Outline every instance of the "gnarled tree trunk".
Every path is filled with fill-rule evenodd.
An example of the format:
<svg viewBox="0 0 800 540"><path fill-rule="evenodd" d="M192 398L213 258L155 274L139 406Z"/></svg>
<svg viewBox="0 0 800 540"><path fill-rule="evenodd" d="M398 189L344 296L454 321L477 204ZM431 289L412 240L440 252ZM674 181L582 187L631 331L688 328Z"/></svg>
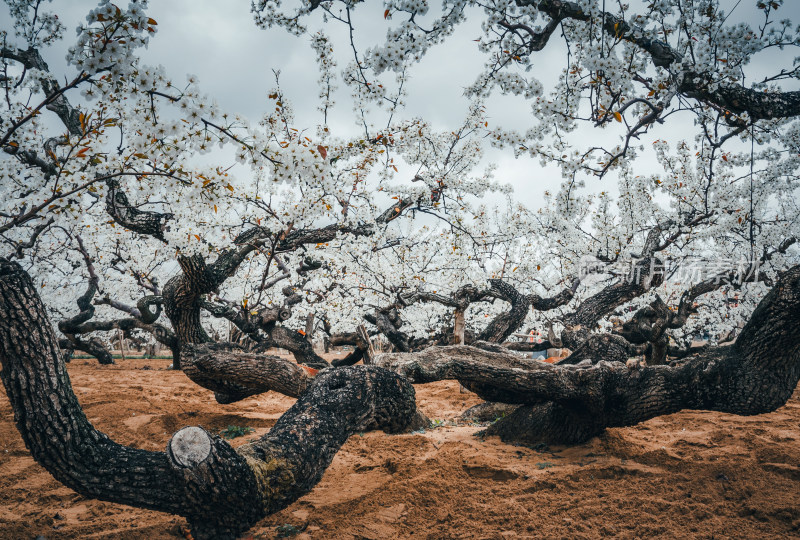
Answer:
<svg viewBox="0 0 800 540"><path fill-rule="evenodd" d="M685 409L710 410L746 415L770 412L783 405L793 392L800 378L800 265L783 274L773 289L760 303L734 345L707 349L698 355L676 364L628 368L624 363L601 361L595 364L552 365L522 358L509 353L489 351L472 347L434 347L418 353L376 355L375 364L390 369L414 382L429 382L444 379L456 379L486 400L523 405L487 429L486 433L514 441L556 443L578 443L598 434L608 427L630 426L651 418Z"/></svg>
<svg viewBox="0 0 800 540"><path fill-rule="evenodd" d="M507 301L511 304L511 308L507 311L496 316L477 337L477 340L498 343L503 341L521 326L523 323L530 305L530 298L518 292L513 286L499 279L489 279L491 286L491 290L500 298Z"/></svg>
<svg viewBox="0 0 800 540"><path fill-rule="evenodd" d="M511 308L507 311L496 316L478 336L476 340L498 343L502 342L523 325L529 307L539 311L548 311L568 303L572 298L579 284L579 280L573 280L571 286L562 290L552 297L542 297L536 294L522 295L510 284L498 279L489 279L491 287L487 294L503 299L511 304Z"/></svg>
<svg viewBox="0 0 800 540"><path fill-rule="evenodd" d="M99 338L93 337L85 340L80 338L81 325L90 320L94 315L95 310L92 300L98 289L99 278L96 274L92 263L83 247L82 241L79 236L77 240L81 251L85 256L89 278L87 290L77 299L76 303L79 309L79 313L58 323L59 329L69 342L69 348L80 350L98 359L100 364L108 365L114 363L112 354L108 351Z"/></svg>
<svg viewBox="0 0 800 540"><path fill-rule="evenodd" d="M226 404L269 391L276 391L291 397L299 397L311 383L316 370L306 369L295 363L279 357L256 352L246 351L240 346L230 343L186 344L182 351L184 373L194 382L215 392L215 398L220 403Z"/></svg>
<svg viewBox="0 0 800 540"><path fill-rule="evenodd" d="M396 433L415 419L414 389L408 381L379 367L365 366L341 368L320 373L294 405L263 438L237 449L199 428L183 428L170 441L166 452L150 452L117 444L90 424L74 395L51 324L30 278L18 264L0 258L0 375L14 411L16 424L34 459L62 483L88 497L181 515L188 519L196 539L233 539L261 518L286 506L310 490L320 479L336 452L352 433L374 427Z"/></svg>
<svg viewBox="0 0 800 540"><path fill-rule="evenodd" d="M453 342L454 345L465 345L465 309L456 308L454 312L454 319Z"/></svg>

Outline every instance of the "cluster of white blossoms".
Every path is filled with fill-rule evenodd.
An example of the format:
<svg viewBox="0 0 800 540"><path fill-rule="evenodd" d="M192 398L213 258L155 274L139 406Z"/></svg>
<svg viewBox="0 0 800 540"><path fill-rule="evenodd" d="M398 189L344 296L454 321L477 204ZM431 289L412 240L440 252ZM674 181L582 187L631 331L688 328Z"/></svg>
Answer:
<svg viewBox="0 0 800 540"><path fill-rule="evenodd" d="M75 236L81 234L107 287L131 303L144 292L134 276L145 274L164 282L176 273L175 256L199 253L213 261L243 231L259 226L278 235L336 224L364 233L361 237L343 233L280 259L291 271L289 282L306 298L289 324L296 326L307 312L328 317L335 331L350 331L368 314L416 291L448 296L465 284L484 287L488 278L503 278L526 293L549 294L564 287L588 259L604 270L582 284L575 301L554 314L530 314L526 325L541 325L623 276L618 265L640 258L650 232L661 225L659 259L670 268L741 252L750 261L768 258L764 272L773 275L796 259L796 252L774 250L785 240L799 235L800 123L787 118L752 123L748 114L726 115L716 107L676 93L683 75L715 85L739 83L753 56L798 41L791 25L776 22L771 29L728 23L714 1L688 7L673 0L656 0L623 13L633 27L630 36L612 36L602 25L601 1L580 0L578 4L594 20L565 22L550 37L569 46L569 57L553 76L536 70L537 54L528 47L529 34L546 32L549 17L532 5L521 7L511 0L445 1L437 14L423 0L391 0L384 4L385 39L339 69L332 39L322 32L309 35L319 71L320 126L298 126L289 99L279 87L268 91L268 110L260 122L220 109L192 75L186 84L173 82L162 67L141 65L136 52L158 28L139 1L122 9L106 1L90 12L68 56L70 64L89 78L75 83L86 99L73 112L74 125L54 127L49 111L30 112L31 94L41 98L55 76L39 68L10 73L1 125L7 159L0 160L2 233L9 255L50 218L57 225L43 232L26 262L49 293L65 285L63 313L74 310L74 293L86 284L82 258L73 250ZM484 69L468 90L464 121L442 128L403 112L405 85L413 63L457 30L468 8L482 8L485 18L474 54ZM560 167L563 178L558 190L544 195L541 209L526 209L515 203L501 171L482 165L487 143ZM278 0L253 2L256 24L304 34L306 19L319 9L331 19L344 9L366 9L362 2L297 2L288 8ZM282 303L280 287L261 292L262 275L276 276L277 263L267 247L251 256L219 294L236 302ZM742 285L742 309L733 313L723 291L704 298L698 320L673 336L681 341L704 324L719 332L742 318L765 289L760 285ZM164 215L163 241L133 233L110 219L104 199L115 182L136 210ZM19 50L51 44L62 32L56 17L44 14L34 29L28 2L9 3L18 24ZM332 132L327 120L338 76L350 90L360 134L346 137ZM420 302L401 310L409 334L421 337L449 322L450 307ZM492 126L491 95L496 92L514 95L531 118L527 130ZM673 307L690 282L672 277L631 304L640 307L659 295ZM668 68L654 65L651 56L628 37L666 44L680 56ZM633 129L657 108L666 123L677 117L686 130L665 142L658 121ZM470 326L478 329L507 306L497 302L477 305L467 313ZM295 270L306 256L321 263L321 268L302 276ZM773 92L789 75L779 74L755 87ZM388 121L374 122L369 113L384 114ZM500 203L489 204L482 199L491 192ZM611 172L600 185L589 178ZM584 137L586 124L598 129Z"/></svg>
<svg viewBox="0 0 800 540"><path fill-rule="evenodd" d="M517 73L503 72L496 76L495 81L497 85L503 93L509 93L515 95L521 95L527 98L532 98L541 94L542 90L542 85L536 79L529 82L523 77Z"/></svg>
<svg viewBox="0 0 800 540"><path fill-rule="evenodd" d="M427 0L390 0L385 3L385 7L391 12L396 11L402 11L407 12L410 14L424 15L428 12L429 4Z"/></svg>
<svg viewBox="0 0 800 540"><path fill-rule="evenodd" d="M135 62L135 50L148 44L150 35L156 32L156 22L145 14L146 1L131 2L124 11L109 0L103 0L98 7L90 11L86 17L87 24L77 27L78 37L76 43L68 49L67 59L69 63L90 74L108 70L118 80L127 75Z"/></svg>
<svg viewBox="0 0 800 540"><path fill-rule="evenodd" d="M333 98L333 94L337 88L335 82L337 77L335 72L336 64L333 55L333 48L329 38L321 31L316 33L312 36L311 43L312 48L316 53L316 60L320 75L318 79L319 91L319 103L318 108L323 114L323 121L317 134L322 140L326 137L328 133L327 123L328 119L328 111L334 106L335 102Z"/></svg>
<svg viewBox="0 0 800 540"><path fill-rule="evenodd" d="M428 2L424 0L390 0L385 3L384 17L387 19L394 14L399 18L399 14L407 12L409 17L387 31L385 43L368 49L366 55L366 63L378 74L387 70L400 71L410 63L418 62L434 44L442 42L447 36L451 35L456 25L464 21L464 10L469 2L462 0L442 2L442 15L424 23L424 28L420 22L428 12Z"/></svg>
<svg viewBox="0 0 800 540"><path fill-rule="evenodd" d="M30 2L26 0L6 0L6 4L10 17L14 22L13 26L15 35L23 40L29 47L34 48L50 45L63 37L65 28L56 14L40 10L33 12L30 8Z"/></svg>
<svg viewBox="0 0 800 540"><path fill-rule="evenodd" d="M287 14L282 11L283 0L254 0L251 4L251 10L253 14L256 25L261 28L268 29L274 27L281 27L295 35L302 35L308 30L300 21L303 16L308 15L319 2L314 2L311 0L301 0L298 6L292 12Z"/></svg>

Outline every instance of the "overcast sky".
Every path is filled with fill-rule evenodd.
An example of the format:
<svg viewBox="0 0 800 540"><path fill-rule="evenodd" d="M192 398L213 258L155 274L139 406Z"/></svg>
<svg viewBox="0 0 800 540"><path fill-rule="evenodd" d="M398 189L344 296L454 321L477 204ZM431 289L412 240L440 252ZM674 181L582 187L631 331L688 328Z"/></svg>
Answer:
<svg viewBox="0 0 800 540"><path fill-rule="evenodd" d="M256 122L267 109L267 92L274 84L273 70L281 70L281 85L295 107L298 126L313 128L322 118L317 110L318 74L308 36L296 38L281 29L259 30L253 22L249 0L152 0L147 13L158 21L158 30L142 57L147 64L163 64L171 77L179 83L185 80L185 74L197 74L202 89L217 100L223 110L241 113ZM403 117L421 116L440 129L451 129L463 119L468 104L462 95L463 88L472 82L483 65L474 39L480 36L479 17L474 17L443 46L435 47L420 64L414 67L408 86L408 106ZM560 173L554 166L542 169L538 161L527 158L515 159L509 150L490 150L488 159L499 165L497 179L513 185L518 200L534 208L539 207L544 189L556 190L561 181ZM356 45L362 50L381 41L390 22L384 21L381 2L368 2L356 10ZM563 40L552 39L543 52L535 53L534 75L544 83L546 91L565 63ZM518 99L498 98L489 102L490 122L524 130L528 106ZM57 0L51 5L67 26L65 43L70 44L74 37L74 29L97 2L82 0ZM335 134L343 135L358 132L347 100L339 100L339 107L329 122ZM330 23L323 28L332 36L341 69L351 57L344 24ZM686 130L672 122L649 133L647 145L655 139L686 135ZM55 46L45 54L55 74L64 73L63 47ZM800 0L788 0L779 13L800 23ZM588 142L608 135L602 131L590 128L581 136ZM740 5L731 19L752 17L753 12ZM610 189L614 184L606 178L600 189ZM755 5L755 0L741 0L745 6ZM322 25L315 21L309 28L315 30ZM774 70L774 66L753 66L759 68ZM655 172L655 168L641 173ZM790 60L783 65L790 67Z"/></svg>

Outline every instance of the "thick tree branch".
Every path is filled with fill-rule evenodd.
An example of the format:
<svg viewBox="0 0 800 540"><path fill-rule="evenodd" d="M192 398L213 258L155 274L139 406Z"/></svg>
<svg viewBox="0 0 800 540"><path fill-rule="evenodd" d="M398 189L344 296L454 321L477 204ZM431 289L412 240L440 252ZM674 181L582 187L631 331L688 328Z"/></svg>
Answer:
<svg viewBox="0 0 800 540"><path fill-rule="evenodd" d="M81 74L73 81L65 87L60 87L56 80L51 76L42 78L42 86L47 99L33 111L40 110L42 106L56 113L71 135L78 136L82 135L81 123L79 118L80 112L72 106L64 95L65 91L89 79L85 74ZM49 73L49 68L37 49L31 48L24 51L11 47L1 47L0 52L0 57L9 59L18 62L27 69L36 69ZM4 146L15 128L4 136L0 146Z"/></svg>
<svg viewBox="0 0 800 540"><path fill-rule="evenodd" d="M687 408L718 411L747 415L768 412L784 404L794 390L800 377L800 265L783 274L768 295L763 299L733 346L711 348L683 362L668 366L629 367L617 362L569 366L550 365L501 352L492 352L472 347L434 347L418 353L377 355L375 363L402 375L413 382L428 382L455 378L487 400L525 404L514 418L489 432L513 439L513 432L505 427L526 425L535 431L531 436L535 438L576 442L598 434L606 427L632 425L650 418Z"/></svg>
<svg viewBox="0 0 800 540"><path fill-rule="evenodd" d="M665 364L669 352L668 339L665 333L669 329L681 328L685 325L691 314L695 312L695 300L700 296L727 286L738 288L745 282L765 281L768 277L760 270L760 266L767 262L777 253L783 253L796 242L796 238L790 236L772 251L765 252L759 261L753 263L747 268L736 269L714 276L692 286L682 294L678 307L672 312L658 295L653 302L637 311L631 319L624 324L618 333L631 343L638 344L649 344L645 357L648 364ZM687 354L681 352L682 357Z"/></svg>
<svg viewBox="0 0 800 540"><path fill-rule="evenodd" d="M115 222L130 230L140 234L152 236L166 243L164 232L167 222L173 218L173 214L147 211L141 211L131 205L126 195L120 188L119 182L115 179L107 180L108 192L106 198L106 210Z"/></svg>
<svg viewBox="0 0 800 540"><path fill-rule="evenodd" d="M523 325L529 307L541 311L551 310L566 304L572 299L580 283L578 279L573 280L571 286L564 289L552 297L542 297L536 294L523 295L508 283L497 279L489 280L491 287L488 293L511 303L511 309L495 317L479 335L477 340L498 343L502 342Z"/></svg>
<svg viewBox="0 0 800 540"><path fill-rule="evenodd" d="M120 445L93 427L84 414L74 394L45 309L29 276L16 264L0 258L0 375L15 415L16 424L34 459L48 470L57 480L88 497L186 516L196 539L234 539L263 517L287 506L309 491L317 483L340 447L353 432L376 428L394 432L405 429L415 418L414 388L404 379L374 366L341 368L320 374L291 409L284 414L266 436L237 449L199 428L183 428L172 437L165 452L152 452Z"/></svg>
<svg viewBox="0 0 800 540"><path fill-rule="evenodd" d="M16 246L16 255L18 259L24 258L24 250L33 248L35 245L38 238L48 227L54 223L54 218L50 217L47 221L34 227L28 240L23 242L19 241Z"/></svg>
<svg viewBox="0 0 800 540"><path fill-rule="evenodd" d="M753 119L765 119L786 118L800 115L800 91L778 92L766 92L741 86L712 80L708 75L687 70L676 74L677 90L684 96L713 104L726 110L738 114L747 112ZM616 39L624 40L634 44L648 54L655 66L669 69L675 64L682 61L683 57L666 43L650 36L641 27L631 24L609 12L604 12L600 22L604 31ZM553 32L550 28L554 21L560 22L568 19L589 22L594 19L591 15L583 11L578 2L559 0L516 0L517 6L533 6L553 19L547 26L545 32L533 34L532 43L536 44L537 50L542 49Z"/></svg>

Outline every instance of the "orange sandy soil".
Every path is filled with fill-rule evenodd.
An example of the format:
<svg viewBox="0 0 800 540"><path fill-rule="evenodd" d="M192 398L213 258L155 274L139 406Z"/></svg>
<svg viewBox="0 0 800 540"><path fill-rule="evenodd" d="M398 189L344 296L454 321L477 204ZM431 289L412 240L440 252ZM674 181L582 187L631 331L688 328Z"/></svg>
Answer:
<svg viewBox="0 0 800 540"><path fill-rule="evenodd" d="M288 508L259 522L245 537L276 538L279 526L288 524L301 531L295 538L383 539L388 538L684 538L800 538L800 390L784 408L770 414L750 418L707 412L686 412L658 418L632 428L613 429L581 446L534 450L474 436L480 426L446 424L423 433L391 436L376 432L355 435L345 444L316 488ZM105 367L86 360L75 360L68 366L75 391L92 423L121 443L151 450L163 450L171 434L185 425L200 425L214 432L233 425L254 427L255 433L232 441L237 445L266 432L294 400L270 392L226 407L215 403L211 393L190 382L181 372L167 371L168 360L129 360ZM30 457L15 427L5 394L0 395L0 539L68 538L149 539L183 538L186 524L183 518L84 498L58 483ZM471 393L460 393L457 382L448 381L417 386L418 405L430 418L448 420L480 401Z"/></svg>

